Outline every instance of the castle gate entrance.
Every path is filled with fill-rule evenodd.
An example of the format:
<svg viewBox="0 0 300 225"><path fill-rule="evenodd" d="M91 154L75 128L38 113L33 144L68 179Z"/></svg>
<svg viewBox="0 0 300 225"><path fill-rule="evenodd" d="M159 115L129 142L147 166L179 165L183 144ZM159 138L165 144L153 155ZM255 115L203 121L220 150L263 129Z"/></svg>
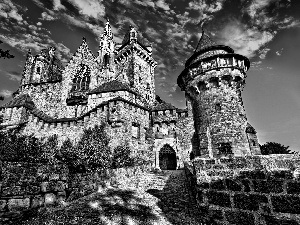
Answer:
<svg viewBox="0 0 300 225"><path fill-rule="evenodd" d="M175 151L170 145L166 144L160 149L159 154L159 165L160 169L165 170L176 170L177 164L176 153Z"/></svg>

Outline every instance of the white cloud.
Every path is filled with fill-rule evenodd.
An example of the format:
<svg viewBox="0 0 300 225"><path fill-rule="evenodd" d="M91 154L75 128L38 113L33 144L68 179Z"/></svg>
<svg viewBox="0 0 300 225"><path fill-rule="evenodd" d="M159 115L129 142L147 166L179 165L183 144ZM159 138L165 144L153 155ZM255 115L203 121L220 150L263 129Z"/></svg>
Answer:
<svg viewBox="0 0 300 225"><path fill-rule="evenodd" d="M91 0L87 1L77 0L67 0L71 3L78 8L80 14L90 17L96 18L103 17L105 14L105 7L102 3L102 0Z"/></svg>
<svg viewBox="0 0 300 225"><path fill-rule="evenodd" d="M261 59L265 59L267 54L270 50L269 48L263 48L263 49L259 51L259 55L260 53L259 58Z"/></svg>
<svg viewBox="0 0 300 225"><path fill-rule="evenodd" d="M61 0L53 0L53 5L54 5L53 9L57 11L61 9L65 10L66 8L61 4Z"/></svg>
<svg viewBox="0 0 300 225"><path fill-rule="evenodd" d="M36 24L37 26L41 26L43 24L41 22L37 22Z"/></svg>
<svg viewBox="0 0 300 225"><path fill-rule="evenodd" d="M46 12L43 12L41 15L41 19L44 20L51 21L57 19L55 17L51 15Z"/></svg>
<svg viewBox="0 0 300 225"><path fill-rule="evenodd" d="M274 37L274 33L270 33L269 31L261 31L254 27L248 28L237 20L233 20L225 26L221 32L221 36L223 39L223 43L233 48L238 53L244 55L248 57L253 57L258 50L273 39Z"/></svg>
<svg viewBox="0 0 300 225"><path fill-rule="evenodd" d="M276 55L279 56L281 56L282 52L283 52L283 48L280 50L276 51Z"/></svg>
<svg viewBox="0 0 300 225"><path fill-rule="evenodd" d="M248 13L250 17L254 18L257 14L257 11L262 9L269 5L270 2L274 0L254 0L247 10Z"/></svg>
<svg viewBox="0 0 300 225"><path fill-rule="evenodd" d="M190 2L189 5L188 9L195 10L197 10L202 13L201 14L199 18L197 19L198 23L200 20L211 20L213 17L213 13L214 13L221 10L225 1L226 0L217 0L213 1L209 4L205 1L207 0L194 0Z"/></svg>
<svg viewBox="0 0 300 225"><path fill-rule="evenodd" d="M0 91L0 96L5 96L3 97L8 98L12 96L13 91L7 90L8 89L4 89Z"/></svg>
<svg viewBox="0 0 300 225"><path fill-rule="evenodd" d="M21 8L18 6L14 4L9 0L2 0L2 2L0 4L0 16L7 18L5 19L11 18L16 20L20 22L23 21L23 17L22 16L19 12Z"/></svg>
<svg viewBox="0 0 300 225"><path fill-rule="evenodd" d="M21 81L21 76L19 76L15 74L8 72L7 71L7 76L8 76L10 80L15 81L19 81L17 82Z"/></svg>
<svg viewBox="0 0 300 225"><path fill-rule="evenodd" d="M163 0L159 0L156 2L156 6L165 10L166 11L170 10L169 5Z"/></svg>

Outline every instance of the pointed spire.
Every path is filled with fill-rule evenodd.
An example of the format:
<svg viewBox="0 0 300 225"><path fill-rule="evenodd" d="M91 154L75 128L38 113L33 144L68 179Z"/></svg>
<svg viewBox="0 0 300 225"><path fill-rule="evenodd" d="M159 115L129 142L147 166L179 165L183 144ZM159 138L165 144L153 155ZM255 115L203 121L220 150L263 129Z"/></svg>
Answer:
<svg viewBox="0 0 300 225"><path fill-rule="evenodd" d="M132 43L137 41L137 32L134 27L130 25L130 43Z"/></svg>
<svg viewBox="0 0 300 225"><path fill-rule="evenodd" d="M111 29L110 23L109 22L109 18L107 18L107 20L104 30L104 36L106 36L110 39L113 39L113 35Z"/></svg>
<svg viewBox="0 0 300 225"><path fill-rule="evenodd" d="M202 34L200 39L194 52L195 53L200 51L211 46L218 45L208 36L209 35L205 33L204 26L204 21L202 24Z"/></svg>

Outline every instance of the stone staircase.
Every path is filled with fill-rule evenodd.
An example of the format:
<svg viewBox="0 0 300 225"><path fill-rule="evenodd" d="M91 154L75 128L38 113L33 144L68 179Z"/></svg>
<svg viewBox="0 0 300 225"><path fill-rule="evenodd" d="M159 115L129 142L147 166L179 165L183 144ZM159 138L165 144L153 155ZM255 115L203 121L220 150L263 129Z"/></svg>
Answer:
<svg viewBox="0 0 300 225"><path fill-rule="evenodd" d="M186 184L186 179L184 170L167 170L160 172L156 173L152 172L148 173L142 180L140 184L140 188L151 195L157 198L158 200L157 204L162 211L163 216L167 218L172 224L199 224L199 216L197 212L195 202L191 201L191 200Z"/></svg>

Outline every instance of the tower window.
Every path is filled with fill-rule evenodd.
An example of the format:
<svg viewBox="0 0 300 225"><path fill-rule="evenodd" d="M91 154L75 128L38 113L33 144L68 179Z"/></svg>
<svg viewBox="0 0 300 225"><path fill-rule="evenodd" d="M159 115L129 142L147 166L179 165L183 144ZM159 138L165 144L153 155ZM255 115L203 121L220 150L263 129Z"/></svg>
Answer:
<svg viewBox="0 0 300 225"><path fill-rule="evenodd" d="M137 139L141 138L140 137L140 126L138 124L134 123L132 125L132 137L133 137Z"/></svg>
<svg viewBox="0 0 300 225"><path fill-rule="evenodd" d="M109 64L109 55L107 54L105 54L103 60L103 64L104 66L108 66Z"/></svg>
<svg viewBox="0 0 300 225"><path fill-rule="evenodd" d="M216 111L221 111L221 104L219 103L218 102L215 106Z"/></svg>
<svg viewBox="0 0 300 225"><path fill-rule="evenodd" d="M40 67L37 67L36 71L39 75L40 73Z"/></svg>
<svg viewBox="0 0 300 225"><path fill-rule="evenodd" d="M232 154L232 148L230 143L219 143L218 148L220 156L221 155L227 155Z"/></svg>
<svg viewBox="0 0 300 225"><path fill-rule="evenodd" d="M207 90L207 88L205 82L201 81L198 83L198 87L199 91L203 91Z"/></svg>
<svg viewBox="0 0 300 225"><path fill-rule="evenodd" d="M252 139L251 141L253 146L256 146L256 144L255 140Z"/></svg>

